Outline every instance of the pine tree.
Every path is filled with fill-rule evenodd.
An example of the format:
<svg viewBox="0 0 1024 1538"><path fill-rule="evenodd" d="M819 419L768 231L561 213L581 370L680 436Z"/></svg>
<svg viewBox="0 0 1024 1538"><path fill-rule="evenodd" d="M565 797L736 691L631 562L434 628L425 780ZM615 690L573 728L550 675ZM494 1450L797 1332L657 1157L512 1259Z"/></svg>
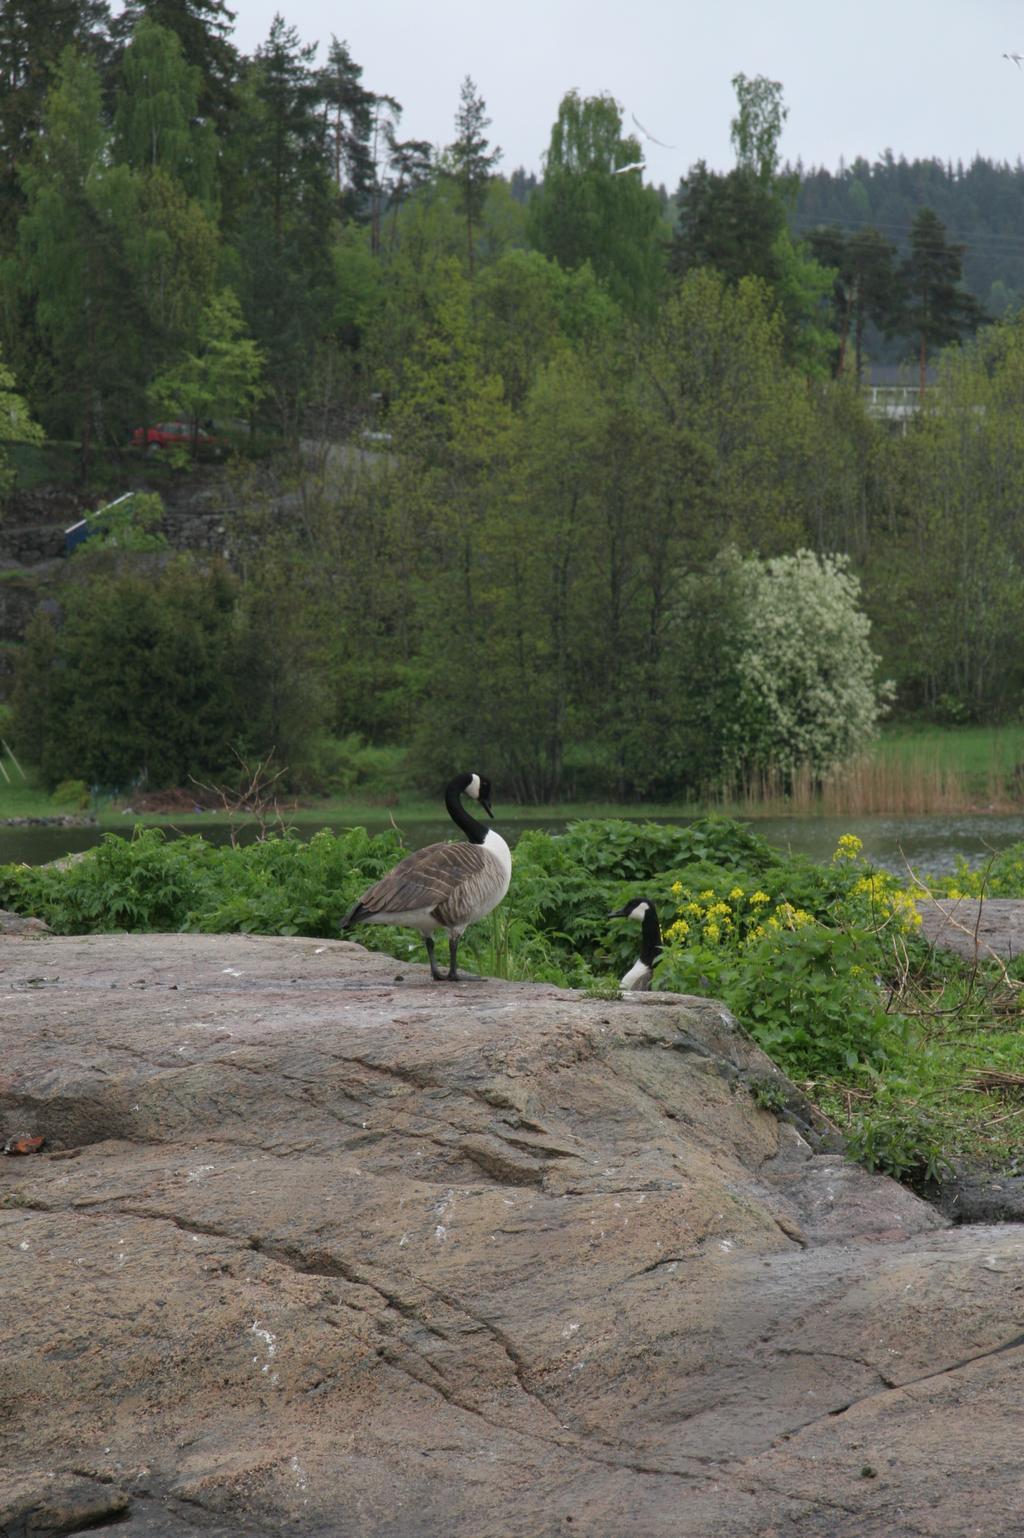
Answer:
<svg viewBox="0 0 1024 1538"><path fill-rule="evenodd" d="M963 247L948 244L944 224L930 208L922 208L915 218L911 231L911 250L901 269L906 294L900 332L917 337L921 396L925 393L928 356L932 350L959 341L965 333L974 331L985 317L982 305L961 287Z"/></svg>
<svg viewBox="0 0 1024 1538"><path fill-rule="evenodd" d="M18 269L22 290L34 300L37 325L50 351L52 379L48 399L50 429L78 429L84 469L88 467L95 435L111 427L110 407L137 394L136 371L139 366L141 326L119 236L117 202L125 191L125 179L110 164L108 135L102 119L100 79L97 70L73 48L65 51L44 110L43 129L20 173L28 207L18 227Z"/></svg>
<svg viewBox="0 0 1024 1538"><path fill-rule="evenodd" d="M466 221L468 262L470 278L474 273L474 228L481 218L492 173L502 154L500 147L490 151L485 131L491 124L486 114L486 104L468 74L460 89L460 106L455 119L456 139L448 148L453 177L459 189L461 207Z"/></svg>
<svg viewBox="0 0 1024 1538"><path fill-rule="evenodd" d="M871 321L882 331L891 331L897 300L897 279L894 265L895 247L874 228L866 228L849 237L837 225L819 227L808 234L807 243L816 261L834 271L832 301L839 341L835 374L844 372L850 329L854 330L856 379L861 381L863 338L867 322Z"/></svg>
<svg viewBox="0 0 1024 1538"><path fill-rule="evenodd" d="M374 95L361 85L362 68L353 61L346 42L340 42L333 34L326 64L319 74L319 87L325 115L327 148L331 159L333 179L347 213L355 217L366 214L373 186L373 166L369 140L372 134Z"/></svg>

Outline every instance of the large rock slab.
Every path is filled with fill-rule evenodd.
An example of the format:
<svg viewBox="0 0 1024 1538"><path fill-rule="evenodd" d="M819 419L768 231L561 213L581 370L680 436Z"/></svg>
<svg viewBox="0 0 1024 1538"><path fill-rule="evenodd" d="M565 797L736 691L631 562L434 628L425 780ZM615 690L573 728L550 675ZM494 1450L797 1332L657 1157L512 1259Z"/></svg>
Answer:
<svg viewBox="0 0 1024 1538"><path fill-rule="evenodd" d="M920 901L917 905L922 921L922 933L931 943L953 951L970 961L1000 958L1010 960L1024 955L1024 900L1008 898L991 898L963 897L958 899L934 898Z"/></svg>
<svg viewBox="0 0 1024 1538"><path fill-rule="evenodd" d="M196 1532L378 1538L541 1538L562 1533L660 1538L858 1538L1015 1532L1024 1504L1019 1462L1022 1232L1015 1226L955 1229L905 1190L828 1152L828 1130L716 1002L653 994L610 1003L543 986L484 982L451 987L353 944L230 936L37 936L0 939L0 1133L44 1135L43 1154L0 1160L0 1428L7 1471L0 1478L0 1532L81 1532L168 1538Z"/></svg>

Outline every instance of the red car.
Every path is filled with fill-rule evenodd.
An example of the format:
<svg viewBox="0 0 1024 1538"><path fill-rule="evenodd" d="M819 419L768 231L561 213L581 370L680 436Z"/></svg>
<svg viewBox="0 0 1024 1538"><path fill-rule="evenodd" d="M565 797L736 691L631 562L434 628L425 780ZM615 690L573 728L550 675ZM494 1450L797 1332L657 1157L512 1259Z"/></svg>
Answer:
<svg viewBox="0 0 1024 1538"><path fill-rule="evenodd" d="M132 434L132 445L136 447L146 447L150 451L176 447L183 447L191 450L193 440L191 424L184 421L171 421L152 425L147 428L137 427ZM196 436L196 444L199 449L215 449L218 445L218 440L200 428Z"/></svg>

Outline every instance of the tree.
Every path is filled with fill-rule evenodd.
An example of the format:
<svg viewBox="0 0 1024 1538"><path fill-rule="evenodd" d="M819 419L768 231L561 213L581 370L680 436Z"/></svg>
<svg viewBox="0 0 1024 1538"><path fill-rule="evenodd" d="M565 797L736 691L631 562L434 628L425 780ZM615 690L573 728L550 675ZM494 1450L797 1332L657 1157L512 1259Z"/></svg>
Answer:
<svg viewBox="0 0 1024 1538"><path fill-rule="evenodd" d="M25 209L19 173L41 131L45 98L55 80L62 52L71 45L98 62L105 57L109 16L108 0L4 0L0 8L0 240L8 250L13 242L17 221Z"/></svg>
<svg viewBox="0 0 1024 1538"><path fill-rule="evenodd" d="M236 13L228 8L225 0L125 0L124 9L110 29L120 45L126 46L142 19L174 33L179 40L186 63L199 71L198 107L204 119L212 120L224 132L233 98L233 82L237 72L238 54L229 40Z"/></svg>
<svg viewBox="0 0 1024 1538"><path fill-rule="evenodd" d="M752 173L763 185L770 186L777 181L778 157L778 142L788 111L782 100L782 84L759 75L749 80L744 74L739 73L731 79L737 98L737 114L731 123L731 139L736 151L738 169Z"/></svg>
<svg viewBox="0 0 1024 1538"><path fill-rule="evenodd" d="M500 147L490 151L485 132L491 121L486 115L486 105L469 75L464 78L460 91L460 106L455 118L456 138L448 148L452 175L459 189L460 204L465 218L469 273L472 280L474 273L474 229L481 216L493 168L502 157Z"/></svg>
<svg viewBox="0 0 1024 1538"><path fill-rule="evenodd" d="M229 288L213 296L203 310L199 323L197 348L154 381L151 388L152 398L158 409L180 412L190 421L192 428L192 454L196 457L199 425L212 418L236 418L248 415L261 393L260 376L263 364L262 352L255 342L244 334L244 322L237 299Z"/></svg>
<svg viewBox="0 0 1024 1538"><path fill-rule="evenodd" d="M859 383L862 373L863 341L866 324L870 321L883 330L891 329L897 304L898 286L894 265L895 247L874 228L865 228L849 237L835 225L819 227L809 233L807 243L815 259L824 267L834 270L832 298L839 340L836 375L844 371L850 328L854 329L855 351L855 375Z"/></svg>
<svg viewBox="0 0 1024 1538"><path fill-rule="evenodd" d="M201 70L187 63L177 35L143 15L121 60L121 88L117 94L114 118L114 152L118 161L141 173L159 169L182 184L184 190L212 208L216 148L211 127L197 122Z"/></svg>
<svg viewBox="0 0 1024 1538"><path fill-rule="evenodd" d="M87 565L62 592L63 617L59 629L41 610L30 624L14 693L12 731L48 787L72 777L110 788L125 788L142 780L154 786L187 784L189 777L223 772L231 760L230 746L237 724L245 720L241 677L237 666L236 581L220 563L204 569L183 557L143 574L124 570L120 553L107 549L80 557Z"/></svg>
<svg viewBox="0 0 1024 1538"><path fill-rule="evenodd" d="M224 231L237 260L236 286L249 328L266 355L266 377L280 427L292 438L299 433L310 356L332 311L331 214L331 169L320 102L320 85L313 65L315 45L302 45L296 32L277 15L266 40L248 64L240 84L234 130L225 146Z"/></svg>
<svg viewBox="0 0 1024 1538"><path fill-rule="evenodd" d="M988 329L940 358L940 383L906 436L895 441L901 452L892 460L892 486L888 525L879 529L867 563L877 629L890 667L899 679L901 707L951 722L1011 720L1024 687L1024 657L1019 640L1024 626L1024 538L1019 511L1024 499L1024 325L1019 318ZM905 620L910 613L924 617L916 638Z"/></svg>
<svg viewBox="0 0 1024 1538"><path fill-rule="evenodd" d="M830 343L821 326L821 315L831 284L829 272L789 234L787 210L795 191L795 178L778 176L778 138L787 112L781 100L781 85L759 76L750 81L741 73L733 79L739 106L731 128L737 156L737 167L724 175L712 172L699 161L678 189L679 225L675 239L672 264L676 272L685 273L699 267L712 267L733 284L745 277L758 277L768 285L784 318L787 356L810 374L823 373Z"/></svg>
<svg viewBox="0 0 1024 1538"><path fill-rule="evenodd" d="M738 640L731 638L719 671L730 709L715 712L721 735L720 781L746 784L755 776L781 776L785 784L803 767L820 778L862 750L876 733L892 688L877 681L878 660L869 644L870 622L860 608L860 585L843 556L818 556L806 550L766 560L740 559L729 549L716 559L716 581L732 588L741 626ZM684 582L678 619L689 630L688 606L693 596Z"/></svg>
<svg viewBox="0 0 1024 1538"><path fill-rule="evenodd" d="M373 128L374 95L361 85L362 69L352 58L346 42L340 42L333 34L326 65L320 72L319 87L325 115L327 149L332 163L333 179L345 211L354 218L363 215L368 208L374 182L370 140Z"/></svg>
<svg viewBox="0 0 1024 1538"><path fill-rule="evenodd" d="M14 388L16 382L13 374L0 359L0 497L7 493L14 479L14 472L8 462L4 449L9 443L40 443L43 439L42 429L32 419L24 401Z"/></svg>
<svg viewBox="0 0 1024 1538"><path fill-rule="evenodd" d="M108 137L102 121L100 81L96 69L73 49L66 49L44 112L44 129L21 173L28 207L18 229L19 278L23 289L35 302L36 323L51 353L51 378L47 403L48 424L67 433L77 426L84 467L89 464L94 436L109 423L110 407L129 402L137 393L141 359L137 304L120 240L116 206L127 185L110 165Z"/></svg>
<svg viewBox="0 0 1024 1538"><path fill-rule="evenodd" d="M679 221L673 253L673 267L679 274L700 267L712 267L732 284L745 276L756 276L773 285L777 277L776 244L786 228L786 207L775 191L748 168L738 168L726 174L711 172L702 160L693 167L678 191Z"/></svg>
<svg viewBox="0 0 1024 1538"><path fill-rule="evenodd" d="M964 333L976 330L985 317L981 304L961 287L963 247L947 244L945 227L931 209L922 208L915 218L911 231L911 250L901 269L906 295L899 331L917 337L921 396L925 393L928 356L933 349L960 341Z"/></svg>
<svg viewBox="0 0 1024 1538"><path fill-rule="evenodd" d="M653 314L663 278L666 238L657 193L643 185L637 164L643 160L638 139L622 135L621 109L611 96L582 98L573 90L563 97L546 154L544 182L529 203L527 230L534 246L569 272L588 264L615 300L630 314L648 318Z"/></svg>

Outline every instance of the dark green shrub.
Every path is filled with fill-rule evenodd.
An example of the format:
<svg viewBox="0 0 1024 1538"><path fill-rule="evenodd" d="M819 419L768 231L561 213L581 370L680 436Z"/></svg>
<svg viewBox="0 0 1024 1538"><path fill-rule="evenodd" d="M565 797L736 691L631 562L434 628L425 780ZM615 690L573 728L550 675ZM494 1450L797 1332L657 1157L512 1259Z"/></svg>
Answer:
<svg viewBox="0 0 1024 1538"><path fill-rule="evenodd" d="M237 669L236 581L221 563L206 567L178 558L145 574L101 568L63 588L63 622L38 613L29 627L14 690L12 731L20 751L37 766L47 787L76 778L104 788L124 788L143 779L153 785L184 784L191 775L214 775L229 763L236 724L246 714Z"/></svg>

